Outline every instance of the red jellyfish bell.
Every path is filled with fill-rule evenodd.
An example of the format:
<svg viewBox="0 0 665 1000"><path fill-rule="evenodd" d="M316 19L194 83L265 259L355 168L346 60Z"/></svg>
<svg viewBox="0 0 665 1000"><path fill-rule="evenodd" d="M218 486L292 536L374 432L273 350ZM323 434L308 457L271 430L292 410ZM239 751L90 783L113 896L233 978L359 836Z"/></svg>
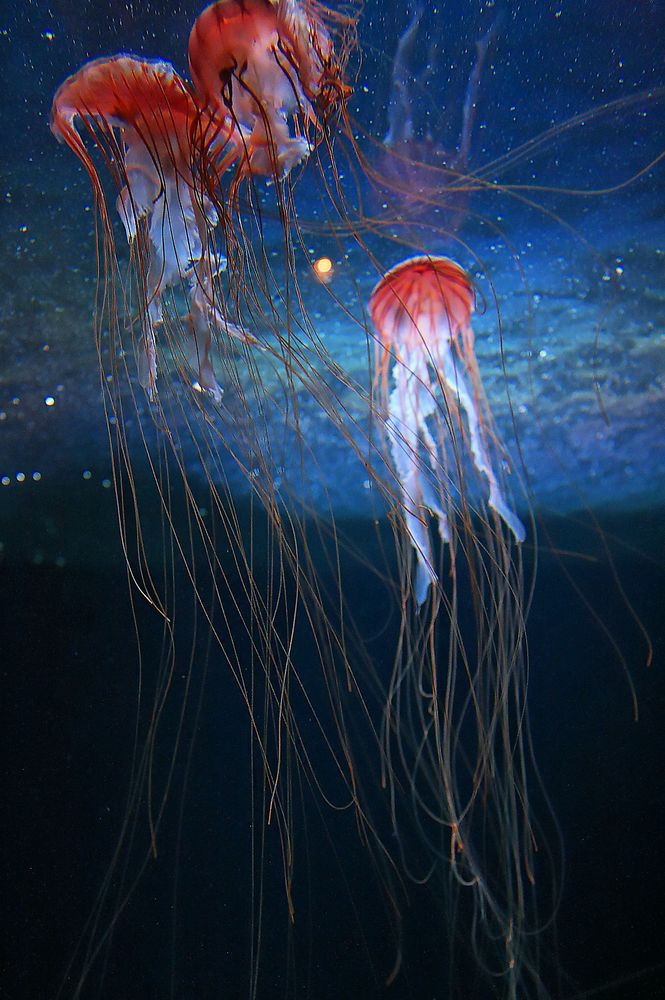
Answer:
<svg viewBox="0 0 665 1000"><path fill-rule="evenodd" d="M470 455L478 471L484 474L489 484L489 505L505 522L518 542L524 541L525 531L521 522L507 504L489 456L488 441L491 435L491 416L483 392L474 349L474 338L470 319L475 295L468 277L461 267L446 257L419 257L405 260L389 271L373 290L370 300L370 314L385 354L379 359L378 370L388 416L387 428L396 474L401 487L407 531L417 556L416 599L422 605L430 584L436 581L425 513L428 509L436 516L441 540L449 543L452 517L450 475L446 470L441 440L431 423L441 408L436 393L440 386L449 428L464 431L460 414L465 413ZM389 393L389 366L392 359L392 389Z"/></svg>
<svg viewBox="0 0 665 1000"><path fill-rule="evenodd" d="M50 127L56 137L67 144L85 165L97 195L103 198L101 182L75 122L78 118L90 133L94 125L102 134L114 127L122 129L126 147L125 161L137 184L132 186L132 194L138 215L149 212L148 196L153 194L157 171L167 172L172 180L177 167L181 170L188 160L188 134L194 115L193 102L183 82L170 64L164 61L147 61L124 55L90 61L65 80L58 89L53 101ZM144 186L141 190L138 181L142 173Z"/></svg>
<svg viewBox="0 0 665 1000"><path fill-rule="evenodd" d="M226 130L229 145L222 163L224 168L241 158L241 172L282 177L307 157L312 147L308 134L318 122L315 106L327 91L327 84L340 76L330 37L312 2L299 4L292 0L221 0L204 10L193 26L189 42L189 59L192 78L199 98L214 113L218 128L224 132L223 122L230 117L232 127ZM289 120L293 120L295 135L290 132Z"/></svg>

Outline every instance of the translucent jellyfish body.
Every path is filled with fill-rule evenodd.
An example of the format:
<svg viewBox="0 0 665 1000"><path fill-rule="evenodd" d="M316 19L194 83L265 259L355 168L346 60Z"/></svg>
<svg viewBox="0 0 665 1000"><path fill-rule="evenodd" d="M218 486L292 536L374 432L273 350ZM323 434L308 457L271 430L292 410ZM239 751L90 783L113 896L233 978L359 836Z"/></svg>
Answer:
<svg viewBox="0 0 665 1000"><path fill-rule="evenodd" d="M60 86L52 102L51 131L75 152L90 176L102 224L102 232L107 254L105 266L114 266L115 254L112 227L106 206L103 181L84 139L97 143L118 191L116 205L137 265L140 308L139 379L151 398L157 393L156 328L163 321L162 302L165 290L181 283L191 306L184 323L184 358L196 371L199 384L217 398L221 395L210 361L211 327L226 327L224 316L212 296L213 278L225 262L216 254L208 236L217 223L217 214L210 201L195 190L191 135L201 116L187 87L169 63L121 55L89 62Z"/></svg>
<svg viewBox="0 0 665 1000"><path fill-rule="evenodd" d="M488 504L510 529L517 542L525 540L525 528L504 497L497 472L490 458L491 416L484 395L474 349L474 337L470 320L475 296L469 279L461 267L448 258L420 256L407 259L389 270L373 290L370 301L370 313L379 341L378 375L387 416L386 424L395 473L400 485L406 528L417 558L415 589L418 605L424 602L430 585L437 580L427 519L428 511L436 517L441 541L448 543L451 537L451 518L456 516L452 499L454 471L445 457L441 422L455 438L459 433L468 443L468 451L477 470L485 476L489 487ZM463 483L459 481L463 463L457 458L455 492L463 494Z"/></svg>

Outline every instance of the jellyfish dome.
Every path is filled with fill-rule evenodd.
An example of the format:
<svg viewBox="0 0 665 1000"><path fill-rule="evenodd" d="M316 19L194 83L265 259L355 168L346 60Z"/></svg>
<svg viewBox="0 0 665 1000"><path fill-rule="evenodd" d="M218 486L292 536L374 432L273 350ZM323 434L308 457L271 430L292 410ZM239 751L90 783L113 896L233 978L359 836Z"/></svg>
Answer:
<svg viewBox="0 0 665 1000"><path fill-rule="evenodd" d="M111 57L92 60L66 79L57 90L52 105L51 129L59 141L64 141L81 157L85 152L81 138L74 123L76 118L134 130L162 166L169 162L173 165L186 159L187 137L195 109L187 88L170 63L160 60L147 60L124 54Z"/></svg>

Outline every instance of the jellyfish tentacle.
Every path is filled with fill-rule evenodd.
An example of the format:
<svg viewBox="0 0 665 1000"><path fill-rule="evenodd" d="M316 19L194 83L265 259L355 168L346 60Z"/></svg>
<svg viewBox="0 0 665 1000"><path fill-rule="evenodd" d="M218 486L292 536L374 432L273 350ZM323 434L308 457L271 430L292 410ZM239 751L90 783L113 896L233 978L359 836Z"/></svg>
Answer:
<svg viewBox="0 0 665 1000"><path fill-rule="evenodd" d="M479 472L483 473L488 481L489 489L488 503L510 529L517 542L524 542L526 535L524 525L508 505L489 457L484 440L481 415L458 363L451 349L447 347L440 352L441 374L445 383L457 397L466 416L469 435L469 444L474 463Z"/></svg>
<svg viewBox="0 0 665 1000"><path fill-rule="evenodd" d="M221 303L217 301L219 294L215 294L210 256L208 251L198 265L192 268L190 279L190 310L183 318L187 338L186 347L187 359L189 363L197 372L198 387L206 391L217 403L221 402L223 391L216 379L210 354L212 346L213 332L219 331L247 346L256 346L259 342L250 332L229 320L225 313ZM215 277L225 268L226 261L219 263Z"/></svg>
<svg viewBox="0 0 665 1000"><path fill-rule="evenodd" d="M418 4L409 23L400 36L393 62L391 78L391 89L388 104L388 120L389 126L383 140L384 146L391 147L411 141L414 137L412 80L413 76L410 66L421 20L425 9Z"/></svg>
<svg viewBox="0 0 665 1000"><path fill-rule="evenodd" d="M433 489L427 483L423 493L427 506L436 517L439 535L442 543L447 544L451 539L449 520L448 514L443 508ZM421 434L429 466L436 483L440 483L443 469L438 447L425 419L421 428Z"/></svg>
<svg viewBox="0 0 665 1000"><path fill-rule="evenodd" d="M433 566L433 556L427 521L427 510L431 508L439 519L439 531L448 536L447 517L441 507L425 501L425 484L419 456L421 442L429 432L425 422L425 416L435 405L429 387L408 367L398 360L393 369L395 387L391 393L386 427L396 474L402 497L402 512L407 533L415 551L417 563L414 591L418 607L425 602L430 585L436 583L438 578Z"/></svg>

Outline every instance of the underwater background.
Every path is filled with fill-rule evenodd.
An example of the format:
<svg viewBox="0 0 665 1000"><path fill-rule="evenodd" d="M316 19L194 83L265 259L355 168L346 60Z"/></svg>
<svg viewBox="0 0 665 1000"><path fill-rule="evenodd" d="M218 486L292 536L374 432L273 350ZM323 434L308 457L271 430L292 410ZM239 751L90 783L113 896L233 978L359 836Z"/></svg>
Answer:
<svg viewBox="0 0 665 1000"><path fill-rule="evenodd" d="M449 252L474 274L489 303L497 295L502 324L501 346L491 305L474 322L480 371L502 437L519 440L519 463L544 541L529 624L529 703L536 759L561 830L566 858L557 934L561 997L661 998L665 993L665 715L665 172L662 165L665 7L659 2L464 3L459 0L429 6L423 14L421 57L437 64L435 83L415 92L421 135L454 147L475 42L501 14L480 87L469 169L480 169L547 131L547 140L495 176L500 183L524 187L524 198L479 192L460 228L458 245L433 244L431 252ZM0 667L2 671L3 828L0 998L71 996L65 973L113 853L122 816L137 679L133 614L120 541L92 326L97 273L93 202L88 177L47 128L52 95L61 81L89 58L124 51L166 58L186 75L186 39L200 7L195 3L3 2L0 18L2 162L0 237ZM199 998L247 995L245 874L233 866L246 838L247 730L213 656L200 685L201 709L186 720L182 738L193 750L177 766L173 820L118 926L103 987L91 997ZM364 877L366 858L351 817L335 825L315 816L301 843L317 891L305 941L275 934L263 957L261 997L445 997L445 961L430 913L431 895L413 889L405 932L403 973L389 989L383 984L393 961L382 908ZM318 456L317 480L306 483L308 503L331 510L355 546L369 545L367 523L388 520L360 462L311 403L302 415ZM351 107L374 153L386 133L393 53L415 7L367 0L359 22L363 58ZM331 354L359 381L368 367L366 345L331 312L326 290L313 283L308 291ZM608 545L621 587L654 644L653 664L647 669L641 632L606 575ZM378 611L360 574L345 595L368 630ZM368 295L377 277L350 240L340 282L357 261L354 282ZM596 607L610 623L636 691L638 722L622 662L593 620ZM340 247L319 228L313 236L312 256L340 256ZM286 437L279 465L297 486L298 458ZM276 890L263 919L283 923L283 901ZM249 502L246 482L229 471L239 505ZM161 636L146 614L140 624L147 645ZM468 998L495 995L470 977ZM378 663L393 655L378 638L371 649ZM193 483L198 476L195 450L185 458ZM367 186L368 211L382 212ZM338 891L341 870L353 892ZM301 202L311 210L305 174ZM614 100L610 113L586 114Z"/></svg>

